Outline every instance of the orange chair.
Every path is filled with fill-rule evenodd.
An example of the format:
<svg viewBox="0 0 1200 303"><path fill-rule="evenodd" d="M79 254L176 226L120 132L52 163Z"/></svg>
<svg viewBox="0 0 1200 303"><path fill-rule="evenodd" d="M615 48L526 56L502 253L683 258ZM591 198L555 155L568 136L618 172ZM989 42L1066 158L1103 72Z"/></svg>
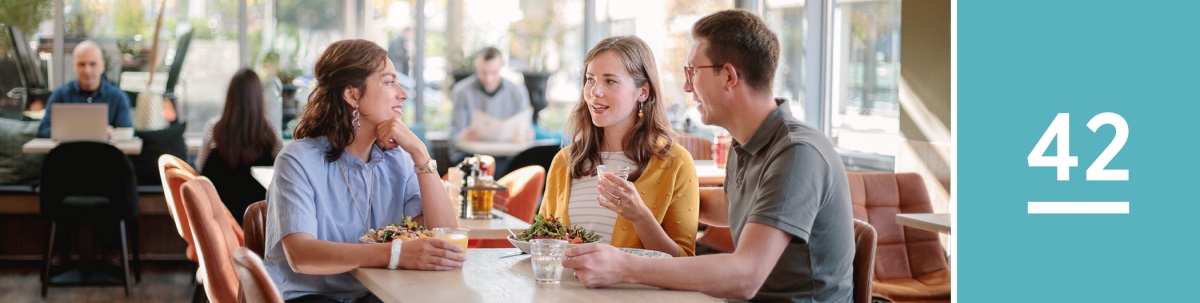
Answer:
<svg viewBox="0 0 1200 303"><path fill-rule="evenodd" d="M261 258L251 250L245 247L237 247L233 253L232 258L238 278L241 282L241 290L239 297L239 302L258 303L268 302L273 303L280 303L284 302L281 295L265 269ZM258 202L253 205L257 205L262 202Z"/></svg>
<svg viewBox="0 0 1200 303"><path fill-rule="evenodd" d="M537 165L531 165L511 172L499 180L497 184L505 186L509 190L497 192L495 208L531 224L536 211L539 198L540 199L545 181L545 169ZM512 244L506 240L488 239L471 240L469 244L470 248L513 248Z"/></svg>
<svg viewBox="0 0 1200 303"><path fill-rule="evenodd" d="M197 252L203 272L204 287L209 301L214 303L237 302L238 294L238 277L231 258L234 250L242 245L242 237L240 228L234 229L235 225L230 222L231 215L221 201L211 181L204 177L198 177L183 184L181 188L184 207L191 226Z"/></svg>
<svg viewBox="0 0 1200 303"><path fill-rule="evenodd" d="M685 148L692 156L693 160L712 160L712 149L713 141L707 138L699 136L684 134L676 134L675 141Z"/></svg>
<svg viewBox="0 0 1200 303"><path fill-rule="evenodd" d="M853 302L858 303L872 303L872 287L873 271L877 238L877 234L874 228L869 224L860 220L854 220L854 235L856 250L853 260L853 279L854 283Z"/></svg>
<svg viewBox="0 0 1200 303"><path fill-rule="evenodd" d="M515 217L525 221L531 223L536 212L537 205L542 193L545 180L545 169L540 166L534 165L521 168L512 172L500 179L497 183L508 188L506 192L497 193L506 200L504 204L499 206L498 208Z"/></svg>
<svg viewBox="0 0 1200 303"><path fill-rule="evenodd" d="M249 205L243 219L244 245L252 251L260 256L265 254L265 226L267 207L267 202L264 200Z"/></svg>
<svg viewBox="0 0 1200 303"><path fill-rule="evenodd" d="M170 154L164 154L159 157L158 162L160 170L160 174L164 170L170 168L179 168L185 170L193 175L199 175L197 171L191 166L183 160Z"/></svg>
<svg viewBox="0 0 1200 303"><path fill-rule="evenodd" d="M950 302L950 272L944 250L936 233L909 227L904 227L896 223L895 218L897 213L932 213L932 207L924 182L919 175L912 173L863 173L849 172L848 176L855 219L866 221L878 231L878 245L875 260L873 284L873 295L895 302Z"/></svg>
<svg viewBox="0 0 1200 303"><path fill-rule="evenodd" d="M181 197L180 187L185 183L193 179L197 176L181 168L165 168L161 173L163 180L164 193L170 213L180 236L187 244L186 254L188 259L194 262L198 262L199 260L196 254L189 221L183 206L183 201ZM175 157L168 155L164 155L164 157Z"/></svg>

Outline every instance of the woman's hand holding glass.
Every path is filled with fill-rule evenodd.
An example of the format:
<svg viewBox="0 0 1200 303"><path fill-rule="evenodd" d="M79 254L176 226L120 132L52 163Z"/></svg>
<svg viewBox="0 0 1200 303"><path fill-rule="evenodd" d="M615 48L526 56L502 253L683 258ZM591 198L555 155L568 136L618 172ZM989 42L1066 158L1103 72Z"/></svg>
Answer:
<svg viewBox="0 0 1200 303"><path fill-rule="evenodd" d="M427 238L407 240L402 244L399 268L406 269L440 271L452 270L457 268L461 268L464 261L466 261L465 250L457 245L443 239Z"/></svg>
<svg viewBox="0 0 1200 303"><path fill-rule="evenodd" d="M602 206L635 223L644 220L654 220L653 215L645 204L632 183L612 173L605 173L598 177L597 184L599 191L601 197L597 197L597 202Z"/></svg>

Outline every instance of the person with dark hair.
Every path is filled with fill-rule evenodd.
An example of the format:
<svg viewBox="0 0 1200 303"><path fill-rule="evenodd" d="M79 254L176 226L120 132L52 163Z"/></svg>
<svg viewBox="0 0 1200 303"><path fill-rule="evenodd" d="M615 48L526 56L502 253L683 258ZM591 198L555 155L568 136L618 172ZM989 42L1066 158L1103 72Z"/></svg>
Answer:
<svg viewBox="0 0 1200 303"><path fill-rule="evenodd" d="M500 72L505 63L502 53L494 47L488 47L479 51L475 57L475 74L456 83L450 92L453 105L450 138L452 148L460 141L486 141L520 143L533 141L532 116L532 109L526 88L501 77ZM465 155L455 150L453 160L461 159Z"/></svg>
<svg viewBox="0 0 1200 303"><path fill-rule="evenodd" d="M110 137L114 127L133 127L129 98L121 89L103 77L105 66L100 45L90 40L86 40L78 44L73 52L75 72L77 79L64 84L54 91L45 105L45 113L37 133L37 137L48 138L51 134L51 113L52 105L56 103L108 103L108 124Z"/></svg>
<svg viewBox="0 0 1200 303"><path fill-rule="evenodd" d="M735 249L734 253L699 256L693 258L651 259L622 253L608 246L589 245L568 249L563 266L573 268L582 283L589 287L603 287L622 282L638 283L664 288L699 291L716 297L757 301L800 302L849 302L853 299L852 262L855 250L849 186L844 167L830 140L820 131L795 119L782 99L773 99L771 87L780 50L778 39L759 16L743 10L726 10L703 17L692 28L694 43L685 68L685 91L692 92L704 123L725 127L734 138L723 191L708 196L716 198L701 205L701 222L731 228Z"/></svg>
<svg viewBox="0 0 1200 303"><path fill-rule="evenodd" d="M699 206L698 187L694 163L686 149L673 141L673 133L668 122L654 55L648 45L636 36L607 37L586 54L581 96L568 120L568 132L573 144L561 150L554 158L547 175L547 186L540 213L555 217L568 226L579 225L602 236L602 242L621 247L653 249L675 256L694 256ZM597 178L597 165L633 167L628 181L610 173Z"/></svg>
<svg viewBox="0 0 1200 303"><path fill-rule="evenodd" d="M264 113L263 86L257 74L249 69L240 69L234 76L229 85L222 115L214 118L206 125L202 143L196 163L200 173L212 181L222 201L240 225L246 209L250 204L265 199L266 189L254 179L250 171L251 166L272 166L276 155L282 147L281 135L275 128L271 127Z"/></svg>
<svg viewBox="0 0 1200 303"><path fill-rule="evenodd" d="M398 268L424 270L449 270L461 267L466 258L463 249L445 240L425 238L387 243L363 244L359 239L369 231L411 217L417 224L431 228L458 226L451 203L426 146L402 121L403 102L409 95L397 84L398 75L385 50L374 42L359 39L334 42L320 55L313 69L316 86L310 94L294 134L296 140L284 147L276 159L275 173L269 190L264 263L284 298L290 302L358 302L379 300L347 272L357 268Z"/></svg>

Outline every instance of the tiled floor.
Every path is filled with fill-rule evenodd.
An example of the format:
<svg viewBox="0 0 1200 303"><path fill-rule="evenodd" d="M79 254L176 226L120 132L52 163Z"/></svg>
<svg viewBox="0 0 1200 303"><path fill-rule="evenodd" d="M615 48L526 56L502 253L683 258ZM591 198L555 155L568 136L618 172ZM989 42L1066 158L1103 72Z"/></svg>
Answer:
<svg viewBox="0 0 1200 303"><path fill-rule="evenodd" d="M124 289L121 285L103 286L51 286L45 299L40 296L41 285L39 263L22 262L20 263L0 263L0 302L190 302L193 294L193 276L196 265L184 262L146 262L143 269L141 283L135 283L129 297L124 297Z"/></svg>

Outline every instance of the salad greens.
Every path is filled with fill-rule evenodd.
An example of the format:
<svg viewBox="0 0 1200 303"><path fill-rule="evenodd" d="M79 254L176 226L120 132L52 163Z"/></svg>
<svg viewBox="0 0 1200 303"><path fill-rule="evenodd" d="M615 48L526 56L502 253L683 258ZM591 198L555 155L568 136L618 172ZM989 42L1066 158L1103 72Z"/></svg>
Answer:
<svg viewBox="0 0 1200 303"><path fill-rule="evenodd" d="M544 217L539 214L534 216L534 221L530 227L517 233L517 240L526 241L533 239L555 239L566 240L573 244L598 242L602 238L593 231L589 231L579 226L573 228L569 228L558 220L551 216Z"/></svg>

